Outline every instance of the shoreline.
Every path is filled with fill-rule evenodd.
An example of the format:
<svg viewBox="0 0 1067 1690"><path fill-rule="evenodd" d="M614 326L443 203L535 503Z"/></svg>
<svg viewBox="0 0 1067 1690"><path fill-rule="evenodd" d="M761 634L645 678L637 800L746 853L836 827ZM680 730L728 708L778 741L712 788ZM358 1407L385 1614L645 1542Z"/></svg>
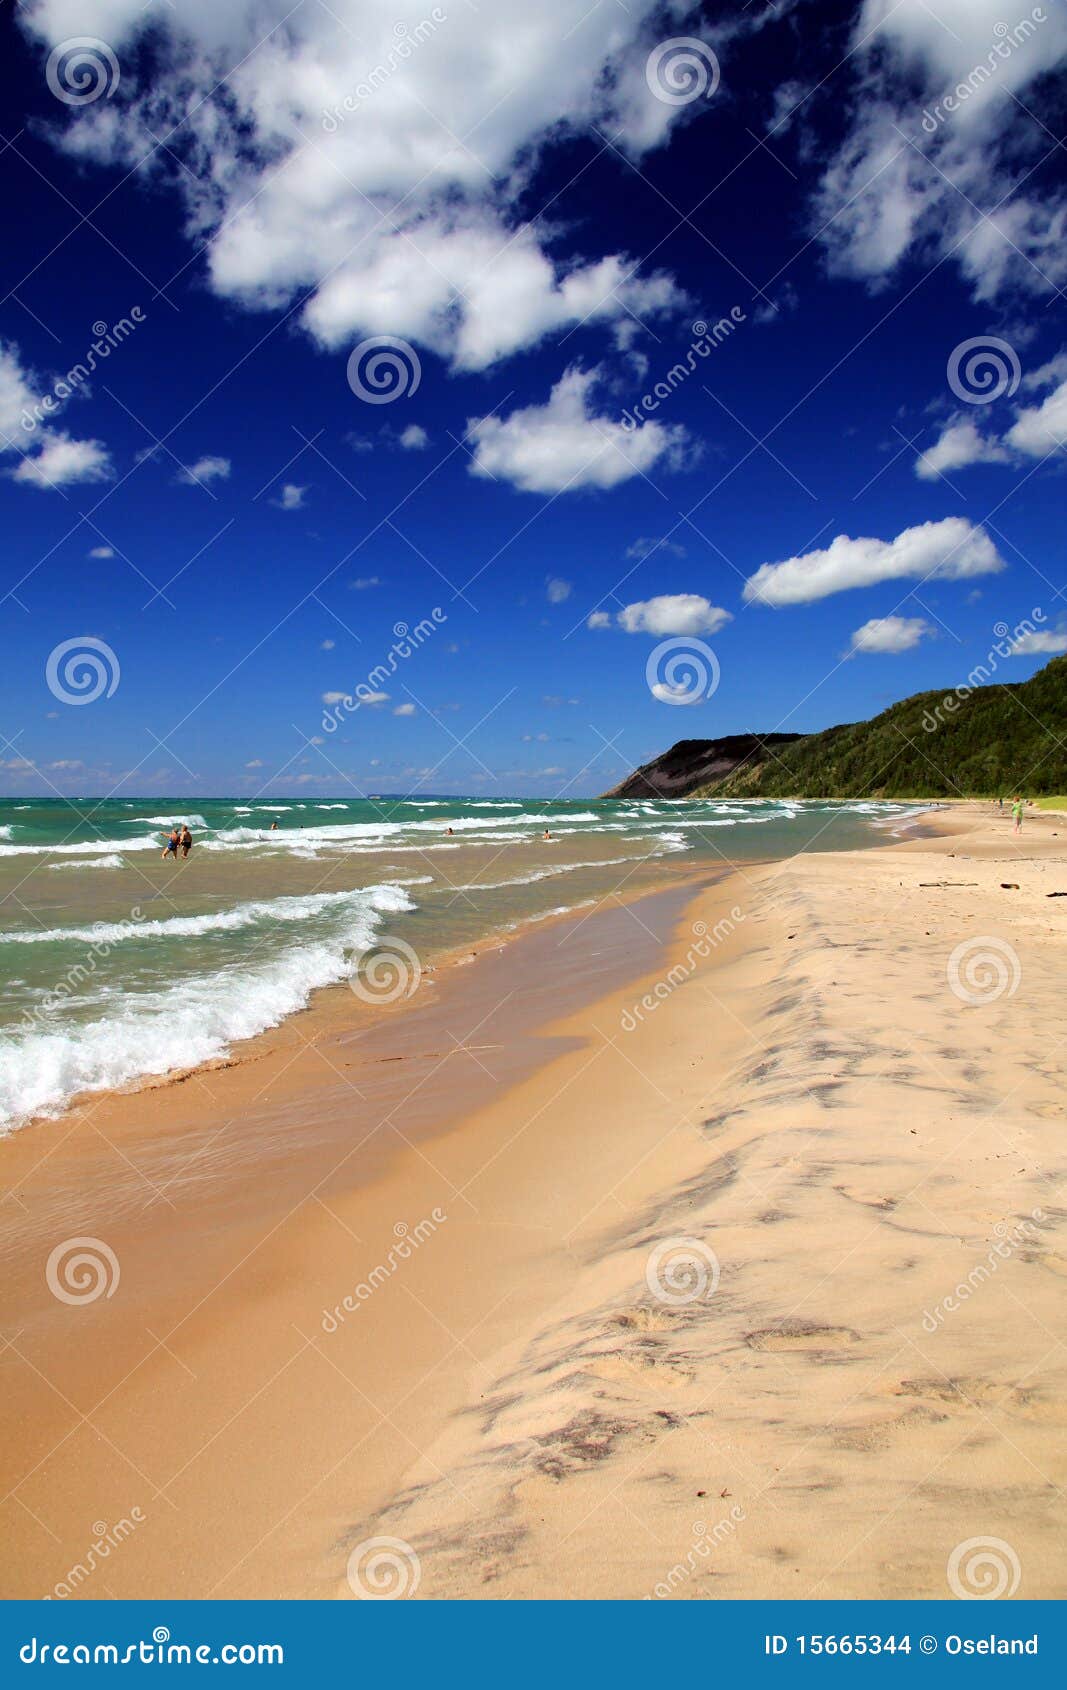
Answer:
<svg viewBox="0 0 1067 1690"><path fill-rule="evenodd" d="M899 873L911 855L995 854L988 817L943 817L958 849L944 852L944 837L736 869L703 893L686 887L668 923L670 941L637 926L643 904L613 916L629 928L568 1006L561 1001L558 967L523 983L541 994L536 1051L512 1036L511 1064L467 1115L461 1090L449 1092L460 1123L413 1133L360 1184L324 1188L291 1220L274 1225L263 1192L329 1143L331 1124L320 1087L290 1109L258 1120L246 1146L222 1144L203 1180L176 1183L170 1197L216 1214L235 1249L225 1280L199 1305L172 1254L152 1270L150 1246L123 1245L120 1295L67 1311L40 1297L41 1251L23 1282L21 1349L53 1380L47 1389L27 1366L2 1434L19 1476L7 1523L23 1564L14 1594L41 1595L96 1522L144 1512L134 1541L95 1575L85 1594L347 1595L345 1559L362 1538L389 1532L417 1544L426 1595L647 1595L656 1565L674 1566L683 1469L636 1491L662 1539L654 1555L636 1550L617 1519L601 1527L623 1464L667 1434L688 1440L701 1418L684 1402L687 1375L736 1366L735 1349L704 1345L692 1311L658 1308L632 1264L634 1235L647 1250L665 1226L687 1235L703 1209L745 1188L747 1143L709 1149L709 1104L746 1085L753 1029L779 1040L797 1012L782 1008L785 969L796 961L797 879L875 885ZM98 1184L96 1217L84 1209L86 1159L53 1122L54 1146L41 1149L54 1215L73 1234L134 1226L113 1190ZM798 1595L795 1574L776 1583L748 1528L740 1524L711 1575L671 1594ZM849 1344L824 1351L789 1330L785 1347L740 1345L744 1371L785 1355L804 1388L857 1364ZM159 1143L159 1124L140 1136L103 1122L118 1148L95 1148L133 1187L160 1171L144 1154ZM799 1272L785 1215L753 1226L764 1276ZM322 1316L390 1259L402 1225L420 1242L331 1333ZM448 982L489 999L520 953L512 945ZM767 1287L735 1285L729 1249L714 1313L741 1297L758 1337ZM712 934L728 909L741 907L745 917L690 969L694 915ZM680 983L628 1033L620 1018L674 967ZM758 1397L731 1440L774 1439ZM155 1107L204 1081L120 1099ZM881 1212L860 1190L848 1201L864 1219ZM463 1059L470 1071L502 1058L479 1049ZM562 947L556 924L542 923L541 948ZM886 1585L821 1594L904 1594ZM194 1254L198 1271L217 1272L220 1263ZM807 1088L834 1098L834 1077ZM820 1103L812 1143L828 1131ZM143 1229L160 1233L158 1204ZM273 1151L273 1168L249 1152Z"/></svg>
<svg viewBox="0 0 1067 1690"><path fill-rule="evenodd" d="M120 1086L110 1086L81 1090L68 1097L61 1110L35 1114L0 1131L0 1147L26 1133L84 1116L111 1099L140 1096L271 1057L291 1041L293 1029L300 1027L299 1039L313 1040L351 1022L353 1011L363 1019L362 1031L373 1032L382 1018L374 1002L366 998L356 1010L349 985L335 982L312 987L305 1004L259 1032L232 1041L225 1053L190 1066L179 1066L162 1073L144 1073ZM672 863L668 857L659 859L654 880L621 894L617 889L490 929L475 940L446 945L432 952L434 961L420 965L421 985L437 985L434 975L446 980L449 972L514 943L540 927L567 920L592 905L631 903L657 890L666 881L697 886L707 874L729 872L734 865L725 853L720 861ZM932 829L938 805L933 802L926 808L919 809L904 819L904 828ZM876 840L868 849L883 848L882 824L871 824ZM747 858L744 867L779 858ZM635 859L635 868L647 867L648 859Z"/></svg>

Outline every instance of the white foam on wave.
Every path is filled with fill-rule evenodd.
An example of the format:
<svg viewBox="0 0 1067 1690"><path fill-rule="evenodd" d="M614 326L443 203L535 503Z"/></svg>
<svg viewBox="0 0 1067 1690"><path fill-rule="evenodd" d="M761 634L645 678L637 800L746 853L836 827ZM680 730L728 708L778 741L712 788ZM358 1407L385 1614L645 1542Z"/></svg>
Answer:
<svg viewBox="0 0 1067 1690"><path fill-rule="evenodd" d="M63 870L106 869L120 868L124 866L122 857L116 853L109 853L102 856L92 857L87 860L72 860L48 865L51 871Z"/></svg>
<svg viewBox="0 0 1067 1690"><path fill-rule="evenodd" d="M180 817L182 822L191 827L196 826L207 829L209 825L204 817L198 813L184 812L179 808L168 815L142 816L130 819L131 823L139 822L164 828L169 828L176 824L176 819Z"/></svg>
<svg viewBox="0 0 1067 1690"><path fill-rule="evenodd" d="M99 840L51 845L0 845L0 858L25 855L75 855L90 856L135 850L162 849L162 843L157 836L146 836L139 838L120 840Z"/></svg>
<svg viewBox="0 0 1067 1690"><path fill-rule="evenodd" d="M361 907L365 904L368 888L346 891L290 896L248 902L227 910L216 910L198 915L111 922L96 922L85 926L19 930L0 934L0 944L30 944L67 942L97 946L109 946L141 938L168 939L206 936L218 932L233 932L267 922L301 922L325 912L350 906ZM382 892L382 886L368 889L373 893Z"/></svg>
<svg viewBox="0 0 1067 1690"><path fill-rule="evenodd" d="M14 824L0 825L0 839L10 839L12 834Z"/></svg>
<svg viewBox="0 0 1067 1690"><path fill-rule="evenodd" d="M216 836L204 845L208 849L223 845L244 843L248 841L269 843L275 846L290 847L297 842L364 841L390 841L408 834L441 833L443 828L438 820L425 819L404 822L388 821L328 823L301 827L299 831L272 834L270 830L246 825L219 830ZM546 821L545 815L521 813L516 816L501 817L499 823L487 817L457 817L449 823L455 833L478 831L497 838L496 827L526 826L544 828ZM591 812L566 817L567 824L596 821L597 817Z"/></svg>
<svg viewBox="0 0 1067 1690"><path fill-rule="evenodd" d="M118 1088L143 1077L157 1077L219 1058L234 1044L267 1030L302 1008L316 989L345 980L351 973L353 957L371 947L384 916L414 907L403 888L384 885L365 889L343 925L330 937L291 945L271 961L255 967L235 964L183 982L181 990L128 996L89 1022L63 1024L62 1011L28 1030L11 1031L0 1040L0 1127L11 1130L37 1116L55 1117L79 1093Z"/></svg>
<svg viewBox="0 0 1067 1690"><path fill-rule="evenodd" d="M453 889L458 892L473 891L485 891L531 884L566 873L609 866L633 865L667 854L685 846L668 840L667 836L660 836L669 849L661 851L650 851L607 859L581 861L555 865L534 870L526 875L503 879L495 882L475 882L464 885L458 885Z"/></svg>

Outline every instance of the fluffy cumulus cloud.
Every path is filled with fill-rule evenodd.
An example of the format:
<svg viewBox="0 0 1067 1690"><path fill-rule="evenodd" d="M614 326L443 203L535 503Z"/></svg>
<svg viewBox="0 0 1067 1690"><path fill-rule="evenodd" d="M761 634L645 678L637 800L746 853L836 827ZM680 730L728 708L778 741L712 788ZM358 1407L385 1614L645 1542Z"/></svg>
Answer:
<svg viewBox="0 0 1067 1690"><path fill-rule="evenodd" d="M1067 198L1045 187L1038 166L1054 142L1040 125L1048 120L1051 73L1067 61L1067 8L1058 0L1006 9L998 0L862 0L852 30L850 66L856 79L848 132L822 178L816 209L817 225L836 270L880 285L910 256L931 262L949 258L961 267L977 298L990 300L1009 287L1046 295L1067 281ZM821 97L837 99L838 79Z"/></svg>
<svg viewBox="0 0 1067 1690"><path fill-rule="evenodd" d="M17 483L43 489L58 490L67 485L111 479L113 470L108 449L98 440L76 440L65 432L40 427L41 401L46 387L24 366L16 346L0 342L0 453L19 455L19 462L4 472Z"/></svg>
<svg viewBox="0 0 1067 1690"><path fill-rule="evenodd" d="M979 462L1007 462L1010 456L996 439L983 434L973 417L954 417L945 427L937 441L916 460L916 474L922 479L933 480L950 471Z"/></svg>
<svg viewBox="0 0 1067 1690"><path fill-rule="evenodd" d="M83 159L165 175L186 198L189 236L207 249L210 285L220 294L256 307L276 307L308 292L301 320L323 346L334 348L374 334L394 334L435 350L461 368L477 369L585 320L621 325L673 310L683 301L670 275L637 267L626 251L560 254L557 229L523 221L521 201L545 148L596 123L635 160L664 143L672 127L695 113L652 96L645 79L647 53L665 32L660 0L589 6L588 0L495 0L491 7L335 0L330 6L279 0L184 0L179 8L145 7L142 0L24 0L19 19L46 49L73 36L100 36L117 55L124 74L111 96L55 115L65 147ZM759 29L763 22L738 8L730 24L701 23L698 31L720 47L726 33ZM671 4L671 34L699 19L699 7ZM151 38L152 74L135 75L136 56Z"/></svg>
<svg viewBox="0 0 1067 1690"><path fill-rule="evenodd" d="M1058 630L1036 631L1025 633L1012 645L1011 656L1030 656L1035 655L1050 656L1067 654L1067 627Z"/></svg>
<svg viewBox="0 0 1067 1690"><path fill-rule="evenodd" d="M550 603L557 604L565 602L571 595L573 589L571 582L559 577L548 577L545 584L546 596Z"/></svg>
<svg viewBox="0 0 1067 1690"><path fill-rule="evenodd" d="M1006 444L1026 456L1041 457L1067 448L1067 378L1057 384L1039 404L1021 408L1017 413L1015 422L1005 436Z"/></svg>
<svg viewBox="0 0 1067 1690"><path fill-rule="evenodd" d="M908 528L889 541L838 535L828 547L760 567L745 583L743 595L747 602L757 601L775 607L812 602L838 592L896 579L961 579L1000 571L1005 565L986 531L963 518L953 517Z"/></svg>
<svg viewBox="0 0 1067 1690"><path fill-rule="evenodd" d="M504 418L495 415L468 421L467 438L473 450L472 473L509 481L526 492L552 493L588 487L607 489L657 467L676 468L684 461L688 439L683 427L652 422L633 432L609 414L597 414L594 395L601 373L571 366L552 389L547 403L517 409Z"/></svg>
<svg viewBox="0 0 1067 1690"><path fill-rule="evenodd" d="M181 467L175 479L181 484L193 486L198 485L206 485L215 480L224 480L230 477L232 465L229 459L223 456L208 454L201 457L190 465Z"/></svg>
<svg viewBox="0 0 1067 1690"><path fill-rule="evenodd" d="M645 601L638 601L625 606L617 615L617 625L628 633L644 633L656 636L713 634L732 618L729 612L710 603L708 599L698 594L681 593L657 596Z"/></svg>
<svg viewBox="0 0 1067 1690"><path fill-rule="evenodd" d="M290 483L284 483L273 502L282 511L293 511L302 508L308 487Z"/></svg>
<svg viewBox="0 0 1067 1690"><path fill-rule="evenodd" d="M1021 384L1028 393L1045 393L1037 403L1019 403L1014 406L1014 421L999 435L992 421L984 430L973 417L952 417L935 444L916 460L916 472L922 479L933 479L944 472L981 462L1008 463L1051 457L1067 449L1067 356L1062 353L1027 375Z"/></svg>
<svg viewBox="0 0 1067 1690"><path fill-rule="evenodd" d="M872 618L852 633L850 645L853 653L874 653L897 654L911 650L927 635L932 632L930 624L923 618L913 618L891 615L880 618Z"/></svg>
<svg viewBox="0 0 1067 1690"><path fill-rule="evenodd" d="M112 477L113 471L109 454L101 442L94 440L77 440L64 433L48 433L41 437L40 449L32 456L24 456L16 467L7 472L15 482L44 489L59 489L67 485L105 481Z"/></svg>

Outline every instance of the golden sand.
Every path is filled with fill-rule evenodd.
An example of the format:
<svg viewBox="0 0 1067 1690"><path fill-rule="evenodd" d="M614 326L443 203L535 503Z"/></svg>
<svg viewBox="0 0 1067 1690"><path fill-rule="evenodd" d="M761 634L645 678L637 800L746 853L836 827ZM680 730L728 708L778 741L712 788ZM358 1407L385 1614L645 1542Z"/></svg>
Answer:
<svg viewBox="0 0 1067 1690"><path fill-rule="evenodd" d="M345 1033L343 1004L294 1023L253 1061L131 1098L112 1098L6 1143L4 1471L9 1595L45 1595L85 1563L98 1526L133 1525L73 1588L84 1596L349 1596L348 1557L383 1534L409 1545L420 1596L946 1597L953 1553L976 1538L1002 1539L1004 1577L1020 1597L1064 1594L1059 1504L1065 1429L1061 943L1067 908L1067 836L1060 816L1029 817L1019 840L1007 819L959 806L933 837L869 852L803 856L546 928L458 973L356 1042ZM122 1270L113 1295L70 1306L49 1291L44 1266L55 1243L79 1235L106 1242Z"/></svg>

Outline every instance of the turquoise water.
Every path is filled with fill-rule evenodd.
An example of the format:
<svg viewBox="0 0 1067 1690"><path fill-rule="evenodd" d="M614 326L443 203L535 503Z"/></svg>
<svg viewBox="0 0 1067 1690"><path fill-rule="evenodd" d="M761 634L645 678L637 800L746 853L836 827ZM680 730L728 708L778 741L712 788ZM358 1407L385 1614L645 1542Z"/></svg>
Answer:
<svg viewBox="0 0 1067 1690"><path fill-rule="evenodd" d="M916 808L905 804L607 800L542 803L526 800L424 798L410 801L0 800L0 1132L61 1111L73 1096L209 1061L304 1008L316 989L345 982L353 987L353 1009L398 1004L417 988L421 968L443 953L566 910L590 907L609 893L639 891L678 869L874 844ZM187 822L196 841L188 861L161 860L163 836L173 822Z"/></svg>

